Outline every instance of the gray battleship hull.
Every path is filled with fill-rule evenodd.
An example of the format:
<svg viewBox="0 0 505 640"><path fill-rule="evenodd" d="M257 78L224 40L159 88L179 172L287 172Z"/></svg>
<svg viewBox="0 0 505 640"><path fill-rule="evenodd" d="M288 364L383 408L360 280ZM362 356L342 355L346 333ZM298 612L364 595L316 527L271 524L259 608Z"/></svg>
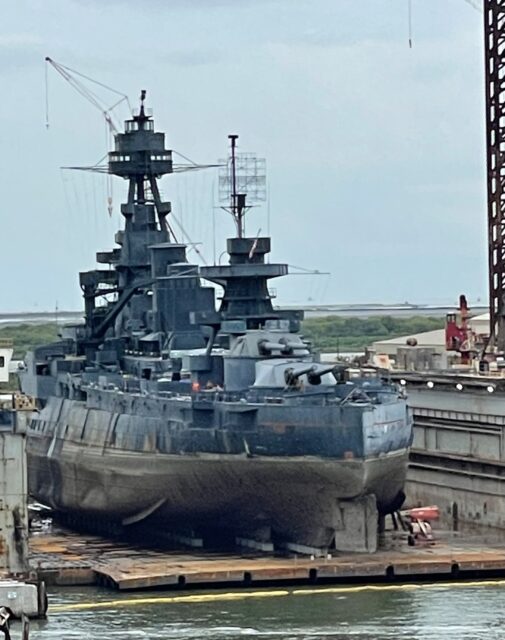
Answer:
<svg viewBox="0 0 505 640"><path fill-rule="evenodd" d="M145 442L139 451L119 449L106 440L93 442L93 437L80 439L68 435L83 431L83 425L67 423L83 411L82 403L66 400L62 411L60 401L50 403L43 412L68 416L48 429L44 421L34 421L28 442L30 493L38 500L62 512L130 525L149 517L164 529L203 530L209 527L226 529L238 536L257 539L266 528L282 539L313 547L329 547L339 530L345 531L348 527L343 521L342 501L355 501L372 496L371 517L362 526L376 527L375 502L385 511L394 504L404 487L408 460L408 446L370 455L335 458L312 455L269 456L242 451L238 453L219 452L168 453L152 452L152 443ZM101 410L94 420L111 421L112 414Z"/></svg>
<svg viewBox="0 0 505 640"><path fill-rule="evenodd" d="M108 172L129 181L127 202L120 206L125 225L115 236L117 247L97 254L98 268L78 274L84 300L85 324L62 328L59 342L38 347L25 358L25 371L19 375L24 393L35 396L42 410L34 416L28 436L29 489L36 498L71 516L104 520L126 526L154 519L162 529L227 530L238 537L297 546L373 551L376 547L378 516L400 507L412 430L403 393L375 370L361 370L341 364L323 366L300 333L303 312L274 308L268 282L288 273L288 265L265 259L271 248L271 237L246 237L243 225L247 193L236 193L235 135L230 136L231 152L226 174L233 185L229 208L237 226L237 236L226 240L227 263L204 267L188 264L185 245L178 244L166 219L172 205L161 200L157 179L173 172L172 153L144 109L144 91L139 112L126 122L124 133L117 133L108 160ZM214 287L202 284L202 278L224 290L217 307Z"/></svg>

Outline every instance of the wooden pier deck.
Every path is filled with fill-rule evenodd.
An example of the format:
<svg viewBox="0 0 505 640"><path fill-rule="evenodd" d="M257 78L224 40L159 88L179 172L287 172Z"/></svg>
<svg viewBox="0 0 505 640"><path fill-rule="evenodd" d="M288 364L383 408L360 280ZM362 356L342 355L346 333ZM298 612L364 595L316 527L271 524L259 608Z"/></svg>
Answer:
<svg viewBox="0 0 505 640"><path fill-rule="evenodd" d="M30 542L32 566L49 585L74 585L99 584L122 590L138 590L156 587L160 588L245 586L250 587L272 584L314 584L324 582L354 582L463 579L473 577L505 576L505 548L496 543L490 545L462 537L440 540L430 547L409 547L406 542L398 541L387 549L371 555L361 554L341 554L319 558L300 556L280 556L251 553L173 550L141 547L134 543L92 535L64 532L33 535Z"/></svg>

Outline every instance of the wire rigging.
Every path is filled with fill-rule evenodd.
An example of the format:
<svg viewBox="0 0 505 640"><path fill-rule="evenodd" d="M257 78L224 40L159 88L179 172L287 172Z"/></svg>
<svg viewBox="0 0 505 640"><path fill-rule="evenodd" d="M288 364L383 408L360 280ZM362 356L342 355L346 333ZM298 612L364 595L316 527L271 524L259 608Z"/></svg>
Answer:
<svg viewBox="0 0 505 640"><path fill-rule="evenodd" d="M473 8L481 13L483 13L483 8L481 4L480 4L475 0L464 0L467 4Z"/></svg>
<svg viewBox="0 0 505 640"><path fill-rule="evenodd" d="M45 64L45 114L46 118L45 119L45 123L46 129L49 129L49 87L48 70L48 66L49 65Z"/></svg>
<svg viewBox="0 0 505 640"><path fill-rule="evenodd" d="M413 29L412 6L413 0L407 0L408 24L408 36L409 48L412 49L413 43ZM477 0L464 0L464 2L477 11L482 14L485 13L482 4Z"/></svg>
<svg viewBox="0 0 505 640"><path fill-rule="evenodd" d="M188 157L174 149L173 148L172 153L177 155L179 156L188 162L195 167L198 166L197 163L192 160Z"/></svg>
<svg viewBox="0 0 505 640"><path fill-rule="evenodd" d="M113 120L112 111L123 102L127 104L131 113L132 111L131 105L127 95L109 86L66 66L56 62L48 56L45 58L46 64L46 127L49 128L49 99L47 65L50 64L76 91L102 113L105 119L107 124L113 133L117 133L118 129ZM93 91L77 78L76 75L96 85L121 97L108 108L104 105L99 95Z"/></svg>
<svg viewBox="0 0 505 640"><path fill-rule="evenodd" d="M413 40L412 35L412 0L408 0L408 32L409 48L412 49L412 44Z"/></svg>
<svg viewBox="0 0 505 640"><path fill-rule="evenodd" d="M196 243L192 242L191 238L185 230L182 224L174 214L175 213L171 212L172 219L173 219L187 244L193 249L205 265L207 265L207 261L199 249Z"/></svg>

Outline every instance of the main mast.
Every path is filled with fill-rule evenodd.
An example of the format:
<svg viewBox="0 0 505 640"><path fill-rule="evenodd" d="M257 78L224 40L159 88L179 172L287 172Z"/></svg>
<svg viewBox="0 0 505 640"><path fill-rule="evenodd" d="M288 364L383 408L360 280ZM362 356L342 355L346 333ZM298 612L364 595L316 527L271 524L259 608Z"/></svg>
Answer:
<svg viewBox="0 0 505 640"><path fill-rule="evenodd" d="M171 202L162 202L159 191L157 181L162 176L173 172L172 151L165 148L165 135L154 131L154 123L152 117L146 115L145 106L146 90L141 90L140 105L139 113L125 122L125 132L115 134L115 150L109 154L109 173L125 178L129 181L128 198L127 203L121 206L121 212L127 218L133 215L136 206L142 206L149 202L154 204L161 231L169 231L169 226L166 219L171 210ZM148 197L146 186L150 189L150 197Z"/></svg>
<svg viewBox="0 0 505 640"><path fill-rule="evenodd" d="M120 335L119 316L123 328L144 325L143 317L151 307L150 291L152 286L151 246L166 243L173 243L175 239L167 219L172 204L161 200L157 181L164 175L173 173L172 151L166 148L164 133L154 131L154 122L151 116L147 115L145 106L146 90L141 91L139 113L125 121L124 132L114 134L114 150L108 154L108 172L129 181L127 202L121 205L121 213L125 219L125 228L116 234L116 241L121 248L97 253L97 262L108 265L108 269L98 269L80 273L80 283L85 302L88 337L99 340L114 323ZM108 308L96 305L96 299L108 293L117 293L117 302ZM178 261L182 259L182 254L177 256Z"/></svg>

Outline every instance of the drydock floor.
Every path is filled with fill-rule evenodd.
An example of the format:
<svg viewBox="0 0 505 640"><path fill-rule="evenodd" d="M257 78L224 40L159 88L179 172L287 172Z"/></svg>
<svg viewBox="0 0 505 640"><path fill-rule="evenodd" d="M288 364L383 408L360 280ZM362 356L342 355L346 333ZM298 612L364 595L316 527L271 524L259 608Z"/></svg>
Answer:
<svg viewBox="0 0 505 640"><path fill-rule="evenodd" d="M437 534L439 537L433 545L409 547L404 539L396 534L386 539L386 548L374 554L337 554L320 558L301 556L281 556L233 552L151 548L142 547L137 543L63 530L32 535L30 542L32 566L49 585L102 585L121 590L138 590L151 588L244 586L249 587L283 583L301 584L356 582L468 579L474 577L505 577L505 533L501 541L487 542L475 536L471 537Z"/></svg>

